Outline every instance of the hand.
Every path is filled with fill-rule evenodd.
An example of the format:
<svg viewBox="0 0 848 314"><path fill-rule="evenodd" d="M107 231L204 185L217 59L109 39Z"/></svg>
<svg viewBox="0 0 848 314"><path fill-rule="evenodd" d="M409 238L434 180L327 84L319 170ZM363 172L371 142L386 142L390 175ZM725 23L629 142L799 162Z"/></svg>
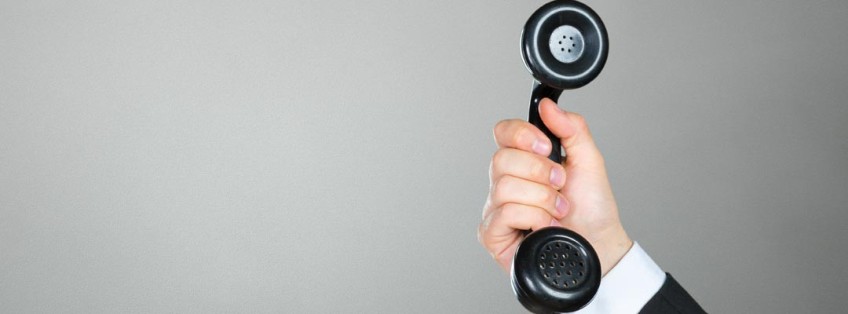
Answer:
<svg viewBox="0 0 848 314"><path fill-rule="evenodd" d="M567 157L562 165L555 163L547 158L551 150L551 141L537 128L524 120L503 120L494 127L494 135L498 148L490 165L490 191L483 210L483 219L478 228L478 239L503 269L508 272L516 249L523 238L522 230L534 230L548 226L562 226L578 233L587 239L599 254L603 276L622 258L632 245L620 221L618 210L607 176L603 158L593 141L587 125L582 116L560 110L554 102L544 98L539 107L541 118L554 135L560 138Z"/></svg>

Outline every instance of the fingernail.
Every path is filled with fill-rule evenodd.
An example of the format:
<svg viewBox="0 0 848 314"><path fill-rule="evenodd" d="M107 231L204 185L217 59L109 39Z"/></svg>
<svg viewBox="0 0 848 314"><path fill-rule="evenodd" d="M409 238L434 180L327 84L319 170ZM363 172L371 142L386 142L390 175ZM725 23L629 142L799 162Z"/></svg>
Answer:
<svg viewBox="0 0 848 314"><path fill-rule="evenodd" d="M562 170L558 167L554 166L551 170L549 179L551 184L556 187L558 187L562 184L563 176Z"/></svg>
<svg viewBox="0 0 848 314"><path fill-rule="evenodd" d="M532 147L532 150L536 153L540 155L548 155L551 149L551 145L546 142L539 140L534 140Z"/></svg>
<svg viewBox="0 0 848 314"><path fill-rule="evenodd" d="M551 226L562 227L561 223L556 219L552 219L550 225Z"/></svg>
<svg viewBox="0 0 848 314"><path fill-rule="evenodd" d="M563 198L561 196L557 196L556 198L555 205L557 212L560 217L564 217L566 213L566 210L568 206L568 202Z"/></svg>

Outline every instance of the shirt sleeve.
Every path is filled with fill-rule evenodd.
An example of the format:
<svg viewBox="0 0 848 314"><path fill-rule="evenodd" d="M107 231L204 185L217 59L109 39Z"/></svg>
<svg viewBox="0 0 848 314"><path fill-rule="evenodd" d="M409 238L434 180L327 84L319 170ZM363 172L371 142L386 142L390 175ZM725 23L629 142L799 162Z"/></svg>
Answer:
<svg viewBox="0 0 848 314"><path fill-rule="evenodd" d="M586 307L573 313L585 314L602 313L638 313L644 306L659 290L666 279L666 275L661 269L635 241L631 248L613 269L608 272L602 279L599 289L594 298Z"/></svg>

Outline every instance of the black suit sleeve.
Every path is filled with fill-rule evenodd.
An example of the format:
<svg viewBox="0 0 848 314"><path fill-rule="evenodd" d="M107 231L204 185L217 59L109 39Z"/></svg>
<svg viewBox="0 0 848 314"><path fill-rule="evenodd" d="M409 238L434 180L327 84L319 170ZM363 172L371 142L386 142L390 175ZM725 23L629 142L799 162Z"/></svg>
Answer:
<svg viewBox="0 0 848 314"><path fill-rule="evenodd" d="M698 304L679 284L670 274L666 273L666 279L660 289L647 303L640 312L642 314L652 314L657 313L661 314L696 313L706 313Z"/></svg>

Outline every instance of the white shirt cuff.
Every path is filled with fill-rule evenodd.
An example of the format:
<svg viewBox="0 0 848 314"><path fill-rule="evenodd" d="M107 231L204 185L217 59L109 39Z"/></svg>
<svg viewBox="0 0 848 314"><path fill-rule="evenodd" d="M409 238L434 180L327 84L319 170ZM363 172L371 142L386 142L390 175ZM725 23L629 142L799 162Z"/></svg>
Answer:
<svg viewBox="0 0 848 314"><path fill-rule="evenodd" d="M594 298L586 307L573 313L585 314L596 313L638 313L657 292L665 281L666 275L638 244L635 241L631 248L613 269L608 272L602 279L599 289Z"/></svg>

